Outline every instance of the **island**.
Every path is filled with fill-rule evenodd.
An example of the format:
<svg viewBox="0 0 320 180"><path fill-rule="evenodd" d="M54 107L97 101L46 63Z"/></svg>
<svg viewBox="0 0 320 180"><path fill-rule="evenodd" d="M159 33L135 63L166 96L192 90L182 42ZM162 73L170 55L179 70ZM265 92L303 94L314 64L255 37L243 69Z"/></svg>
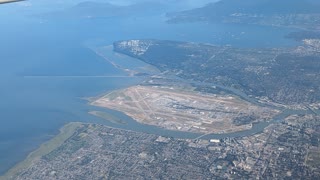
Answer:
<svg viewBox="0 0 320 180"><path fill-rule="evenodd" d="M140 85L134 86L124 89L111 92L104 96L92 102L91 105L107 108L123 112L138 122L146 124L158 126L166 129L208 134L213 133L217 134L222 133L227 133L247 130L251 128L253 122L255 122L271 120L280 111L273 109L254 105L234 96L226 95L206 94L184 89L178 87L161 85L162 86L149 84L150 85Z"/></svg>

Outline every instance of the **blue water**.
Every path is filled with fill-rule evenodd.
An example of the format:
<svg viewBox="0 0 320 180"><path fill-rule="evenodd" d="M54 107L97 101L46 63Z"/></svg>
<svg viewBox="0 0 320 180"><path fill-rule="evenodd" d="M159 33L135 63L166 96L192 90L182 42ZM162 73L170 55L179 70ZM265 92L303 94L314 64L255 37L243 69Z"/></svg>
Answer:
<svg viewBox="0 0 320 180"><path fill-rule="evenodd" d="M43 142L58 133L58 129L66 123L72 121L95 122L103 122L97 118L87 114L88 110L92 108L88 106L86 101L80 98L95 96L107 91L126 87L140 82L143 79L135 78L57 78L53 77L43 78L24 77L28 76L64 76L127 75L122 71L117 69L86 47L87 44L106 45L118 40L147 38L200 42L221 45L230 45L242 47L270 47L289 46L296 43L282 37L293 30L268 27L236 25L206 24L200 23L173 25L166 24L163 14L148 17L91 19L44 19L38 16L30 16L39 12L39 6L35 9L30 8L26 11L20 11L21 7L17 5L6 5L0 7L0 129L0 174L5 172L9 168L26 157L28 153L35 149ZM43 4L41 11L48 11L51 9Z"/></svg>

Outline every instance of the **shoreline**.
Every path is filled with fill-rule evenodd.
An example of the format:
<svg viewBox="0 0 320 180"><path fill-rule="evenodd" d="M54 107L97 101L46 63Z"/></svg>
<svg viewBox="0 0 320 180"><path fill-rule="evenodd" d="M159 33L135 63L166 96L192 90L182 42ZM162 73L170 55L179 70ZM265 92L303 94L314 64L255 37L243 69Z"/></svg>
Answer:
<svg viewBox="0 0 320 180"><path fill-rule="evenodd" d="M66 124L59 129L59 133L56 135L51 139L46 142L42 143L37 149L32 152L22 161L18 163L7 171L4 175L0 176L0 180L5 180L12 179L23 169L29 166L33 161L38 159L47 154L48 154L60 146L73 135L75 131L83 125L83 123L77 122L71 122L67 124Z"/></svg>

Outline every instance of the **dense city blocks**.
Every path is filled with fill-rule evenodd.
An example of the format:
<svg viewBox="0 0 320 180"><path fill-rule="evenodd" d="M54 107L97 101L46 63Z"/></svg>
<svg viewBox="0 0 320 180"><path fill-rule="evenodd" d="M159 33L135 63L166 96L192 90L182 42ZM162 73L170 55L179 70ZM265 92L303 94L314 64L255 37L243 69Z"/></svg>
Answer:
<svg viewBox="0 0 320 180"><path fill-rule="evenodd" d="M76 129L73 135L58 148L39 159L35 159L29 167L20 170L11 178L16 179L113 179L215 179L236 179L241 178L250 179L258 177L265 179L290 178L305 179L317 179L320 175L320 171L318 167L320 138L319 130L320 126L319 116L311 115L292 115L281 123L272 125L264 130L261 134L240 138L227 138L219 140L185 140L111 128L102 125L84 124Z"/></svg>

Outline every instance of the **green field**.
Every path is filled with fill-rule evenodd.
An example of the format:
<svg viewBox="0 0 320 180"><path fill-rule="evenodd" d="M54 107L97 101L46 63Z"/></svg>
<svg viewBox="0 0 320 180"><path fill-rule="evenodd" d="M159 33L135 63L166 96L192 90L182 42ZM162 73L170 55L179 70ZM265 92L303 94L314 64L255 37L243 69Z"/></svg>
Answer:
<svg viewBox="0 0 320 180"><path fill-rule="evenodd" d="M320 149L316 150L316 149L312 150L311 150L308 155L308 159L307 164L315 168L316 168L320 167L320 151L319 151Z"/></svg>

